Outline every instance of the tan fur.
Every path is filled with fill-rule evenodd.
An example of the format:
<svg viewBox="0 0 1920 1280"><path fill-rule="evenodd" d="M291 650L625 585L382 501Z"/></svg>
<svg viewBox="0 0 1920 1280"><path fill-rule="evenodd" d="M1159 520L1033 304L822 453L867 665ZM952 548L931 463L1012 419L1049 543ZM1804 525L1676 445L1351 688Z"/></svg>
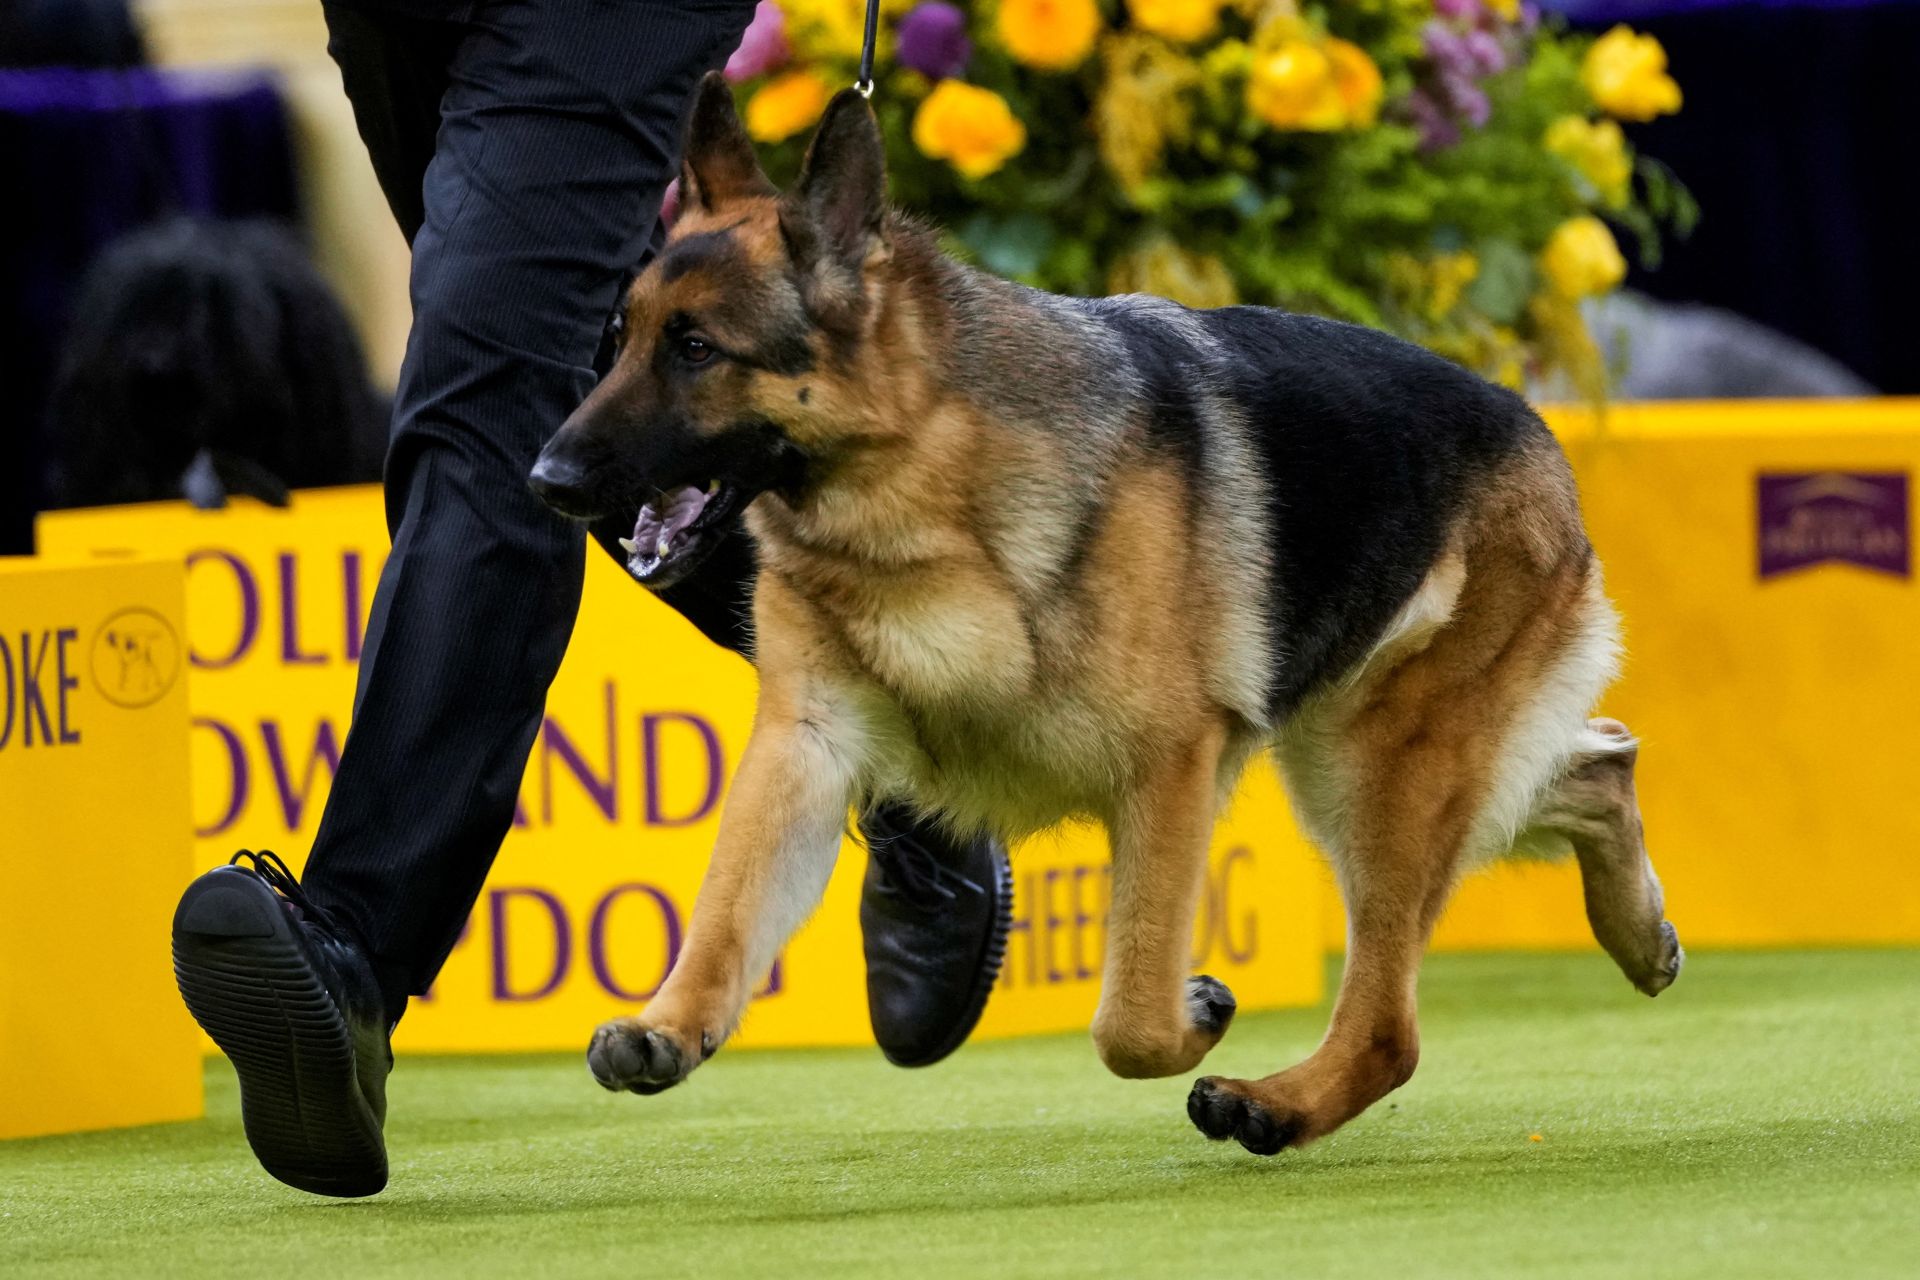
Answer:
<svg viewBox="0 0 1920 1280"><path fill-rule="evenodd" d="M1022 431L983 406L1020 389L957 389L936 379L933 354L963 340L925 240L874 232L850 274L823 267L794 286L752 268L784 261L780 206L750 180L729 200L717 165L674 242L725 228L745 253L724 274L643 275L630 298L629 330L654 335L669 315L724 307L736 276L756 303L706 323L719 343L742 342L798 288L838 316L803 373L736 368L701 382L689 412L719 419L747 404L773 420L814 459L804 493L764 492L747 511L762 566L754 604L761 701L682 957L641 1016L602 1027L594 1051L617 1083L647 1092L679 1080L733 1031L755 981L822 892L849 804L903 796L961 828L1017 838L1075 816L1106 824L1115 855L1105 983L1092 1034L1103 1062L1125 1077L1189 1071L1222 1035L1231 999L1185 972L1213 821L1251 756L1271 746L1305 825L1335 866L1351 919L1347 967L1325 1041L1303 1064L1259 1080L1201 1080L1189 1108L1202 1130L1267 1152L1329 1132L1409 1077L1419 1056L1413 985L1428 934L1462 869L1525 839L1571 845L1579 856L1596 934L1642 990L1657 991L1679 966L1632 802L1633 742L1622 727L1585 718L1613 670L1616 633L1564 459L1547 443L1518 451L1468 494L1450 541L1367 656L1278 727L1266 723L1266 625L1257 604L1266 542L1229 408L1210 405L1225 454L1205 495L1178 461L1139 447L1076 451L1076 434ZM1008 310L1032 345L1033 378L1094 376L1069 338L1073 319L1027 300ZM644 347L588 403L642 394ZM1090 408L1084 438L1117 438L1111 411Z"/></svg>

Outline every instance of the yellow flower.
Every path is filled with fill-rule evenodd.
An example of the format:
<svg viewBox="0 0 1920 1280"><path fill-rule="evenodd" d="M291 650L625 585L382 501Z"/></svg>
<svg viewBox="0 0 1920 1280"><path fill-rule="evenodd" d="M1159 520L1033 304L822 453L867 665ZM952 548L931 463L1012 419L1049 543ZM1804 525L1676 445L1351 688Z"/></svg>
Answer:
<svg viewBox="0 0 1920 1280"><path fill-rule="evenodd" d="M1587 327L1583 313L1575 300L1549 294L1540 294L1529 302L1527 311L1539 357L1538 366L1545 371L1563 376L1579 396L1595 406L1605 403L1608 389L1608 372L1604 355Z"/></svg>
<svg viewBox="0 0 1920 1280"><path fill-rule="evenodd" d="M1197 42L1213 34L1218 26L1221 0L1129 0L1128 9L1132 23L1137 28L1172 41L1187 43Z"/></svg>
<svg viewBox="0 0 1920 1280"><path fill-rule="evenodd" d="M1247 74L1252 62L1251 50L1245 41L1230 37L1220 41L1204 54L1200 63L1204 76L1210 81L1224 80Z"/></svg>
<svg viewBox="0 0 1920 1280"><path fill-rule="evenodd" d="M1437 255L1427 267L1430 280L1427 307L1430 318L1438 321L1454 309L1467 286L1477 278L1479 267L1477 256L1468 251Z"/></svg>
<svg viewBox="0 0 1920 1280"><path fill-rule="evenodd" d="M1617 25L1592 44L1582 65L1581 79L1596 104L1609 114L1622 119L1643 122L1678 110L1683 100L1679 86L1666 72L1667 55L1655 36L1637 34L1625 25Z"/></svg>
<svg viewBox="0 0 1920 1280"><path fill-rule="evenodd" d="M1103 21L1094 0L1001 0L997 17L998 35L1010 54L1021 63L1044 70L1066 70L1078 65L1091 51Z"/></svg>
<svg viewBox="0 0 1920 1280"><path fill-rule="evenodd" d="M762 86L746 104L744 122L749 133L756 140L765 143L778 143L812 125L819 119L829 100L832 90L821 77L811 71L794 71L778 77Z"/></svg>
<svg viewBox="0 0 1920 1280"><path fill-rule="evenodd" d="M1505 22L1511 23L1517 21L1520 15L1520 0L1487 0L1487 7L1498 17Z"/></svg>
<svg viewBox="0 0 1920 1280"><path fill-rule="evenodd" d="M1339 38L1328 38L1323 46L1331 65L1334 82L1350 125L1369 126L1375 122L1383 91L1382 78L1377 66L1365 51L1358 46Z"/></svg>
<svg viewBox="0 0 1920 1280"><path fill-rule="evenodd" d="M978 180L996 171L1025 147L1026 129L1014 115L1005 100L992 91L949 78L940 82L918 108L912 124L912 138L918 150L931 158L946 160L965 177Z"/></svg>
<svg viewBox="0 0 1920 1280"><path fill-rule="evenodd" d="M1554 293L1569 300L1606 292L1617 286L1626 274L1626 263L1608 227L1596 217L1584 214L1561 223L1550 236L1540 255L1540 269Z"/></svg>
<svg viewBox="0 0 1920 1280"><path fill-rule="evenodd" d="M1607 205L1617 208L1625 204L1629 194L1632 166L1621 127L1612 120L1590 122L1579 115L1565 115L1553 121L1544 135L1544 145L1549 152L1565 160L1593 186Z"/></svg>
<svg viewBox="0 0 1920 1280"><path fill-rule="evenodd" d="M1239 300L1231 274L1223 262L1210 255L1185 249L1165 237L1157 237L1116 261L1109 273L1108 288L1111 293L1147 292L1193 307L1204 308L1230 306Z"/></svg>
<svg viewBox="0 0 1920 1280"><path fill-rule="evenodd" d="M1201 68L1159 39L1133 31L1110 36L1102 43L1103 79L1094 99L1093 121L1101 156L1124 190L1131 192L1157 170L1167 142L1184 143L1190 138L1193 110L1188 91L1201 81Z"/></svg>
<svg viewBox="0 0 1920 1280"><path fill-rule="evenodd" d="M814 58L858 59L862 49L864 30L864 0L777 0L787 22L786 31L795 48L803 55Z"/></svg>
<svg viewBox="0 0 1920 1280"><path fill-rule="evenodd" d="M1332 61L1324 51L1305 40L1287 40L1270 48L1255 50L1246 92L1248 107L1257 117L1276 128L1309 131L1339 130L1347 121L1347 111L1336 82Z"/></svg>

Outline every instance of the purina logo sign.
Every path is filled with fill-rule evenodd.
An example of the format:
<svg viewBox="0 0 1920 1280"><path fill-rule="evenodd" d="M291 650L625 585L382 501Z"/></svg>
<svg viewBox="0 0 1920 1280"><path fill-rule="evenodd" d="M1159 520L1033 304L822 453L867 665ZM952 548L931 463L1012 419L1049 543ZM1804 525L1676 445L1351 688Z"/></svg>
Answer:
<svg viewBox="0 0 1920 1280"><path fill-rule="evenodd" d="M1911 577L1909 477L1905 472L1819 472L1815 473L1762 473L1758 478L1758 572L1761 580L1832 561L1905 578Z"/></svg>

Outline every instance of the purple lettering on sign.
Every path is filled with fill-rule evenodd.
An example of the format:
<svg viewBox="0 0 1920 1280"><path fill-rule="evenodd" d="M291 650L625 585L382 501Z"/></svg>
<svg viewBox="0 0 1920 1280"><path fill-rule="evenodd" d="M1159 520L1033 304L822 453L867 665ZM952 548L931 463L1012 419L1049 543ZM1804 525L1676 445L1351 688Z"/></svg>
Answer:
<svg viewBox="0 0 1920 1280"><path fill-rule="evenodd" d="M1909 477L1905 472L1828 472L1808 473L1761 473L1757 482L1758 534L1758 576L1763 579L1828 562L1845 563L1904 578L1911 576Z"/></svg>
<svg viewBox="0 0 1920 1280"><path fill-rule="evenodd" d="M36 656L30 633L22 632L20 648L21 660L21 707L22 747L32 747L34 722L37 718L43 745L52 742L53 734L40 679L45 670L49 633L41 632Z"/></svg>
<svg viewBox="0 0 1920 1280"><path fill-rule="evenodd" d="M0 667L4 667L4 683L6 691L6 714L4 720L0 720L0 748L4 748L11 738L17 707L17 700L14 686L15 670L11 650L6 637L0 635Z"/></svg>
<svg viewBox="0 0 1920 1280"><path fill-rule="evenodd" d="M1233 901L1234 871L1244 863L1250 868L1255 859L1251 849L1243 845L1232 847L1221 860L1217 891L1218 911L1216 915L1220 927L1223 947L1228 958L1237 963L1246 963L1254 958L1258 947L1257 911L1250 906L1242 916L1243 930L1237 942L1231 925L1230 912Z"/></svg>
<svg viewBox="0 0 1920 1280"><path fill-rule="evenodd" d="M651 999L672 968L680 951L682 934L679 914L672 900L658 888L642 883L615 885L597 904L590 919L588 942L588 955L596 980L607 993L619 999L636 1002ZM608 924L613 905L623 896L636 894L649 899L660 913L664 936L664 945L661 963L650 984L642 988L627 988L617 981L611 969Z"/></svg>
<svg viewBox="0 0 1920 1280"><path fill-rule="evenodd" d="M563 766L580 784L596 807L609 822L617 822L617 779L616 697L614 685L610 680L604 685L606 762L605 777L598 777L555 718L548 716L544 718L540 740L543 821L549 825L554 822L552 764L556 755Z"/></svg>
<svg viewBox="0 0 1920 1280"><path fill-rule="evenodd" d="M318 721L315 739L301 770L301 783L296 791L278 723L264 719L260 723L262 739L281 803L287 828L290 832L299 830L314 792L316 769L324 764L328 782L337 773L340 754L333 727L328 719Z"/></svg>
<svg viewBox="0 0 1920 1280"><path fill-rule="evenodd" d="M79 686L78 677L69 674L67 657L68 645L78 639L77 629L63 628L56 633L56 673L58 740L63 745L77 744L82 740L78 729L70 729L68 693Z"/></svg>
<svg viewBox="0 0 1920 1280"><path fill-rule="evenodd" d="M195 717L190 722L191 728L212 730L219 739L228 756L231 782L228 803L220 818L210 825L196 826L195 835L199 838L207 838L224 832L236 822L248 799L250 782L248 757L239 735L221 722L208 718Z"/></svg>
<svg viewBox="0 0 1920 1280"><path fill-rule="evenodd" d="M241 623L238 635L230 652L220 658L206 657L189 645L189 661L194 666L207 669L217 669L231 666L247 654L257 636L260 618L258 585L249 566L234 553L213 549L203 549L188 553L185 563L189 571L204 563L222 563L232 570L239 593Z"/></svg>
<svg viewBox="0 0 1920 1280"><path fill-rule="evenodd" d="M565 979L571 960L571 929L565 908L555 896L546 890L528 887L507 887L489 891L489 910L493 940L492 989L493 999L502 1002L530 1002L545 998L557 989ZM510 956L507 904L514 897L530 899L545 907L552 927L552 961L545 981L530 991L515 991L509 986Z"/></svg>
<svg viewBox="0 0 1920 1280"><path fill-rule="evenodd" d="M1026 982L1032 986L1036 976L1036 948L1033 930L1033 878L1031 873L1021 876L1022 884L1019 891L1014 894L1005 952L998 986L1009 987L1016 985L1015 968L1013 961L1014 943L1019 940L1025 942L1026 960Z"/></svg>
<svg viewBox="0 0 1920 1280"><path fill-rule="evenodd" d="M281 596L281 659L286 665L323 665L326 661L326 654L304 652L300 647L298 615L298 563L294 553L283 552L278 555L278 573Z"/></svg>
<svg viewBox="0 0 1920 1280"><path fill-rule="evenodd" d="M1057 984L1065 980L1067 975L1055 964L1056 942L1061 926L1066 923L1065 919L1055 913L1056 885L1064 874L1060 868L1050 867L1043 872L1042 905L1041 916L1044 928L1044 939L1045 979L1050 984Z"/></svg>
<svg viewBox="0 0 1920 1280"><path fill-rule="evenodd" d="M362 558L357 550L346 550L342 555L343 578L344 624L345 631L343 652L346 662L358 662L361 656L364 639L361 570Z"/></svg>
<svg viewBox="0 0 1920 1280"><path fill-rule="evenodd" d="M649 713L642 717L642 738L644 810L646 824L651 826L680 827L694 824L706 818L718 803L725 776L725 764L718 733L703 716L685 712ZM701 801L687 814L668 816L661 802L661 763L660 730L671 721L687 725L697 732L704 748L705 788Z"/></svg>

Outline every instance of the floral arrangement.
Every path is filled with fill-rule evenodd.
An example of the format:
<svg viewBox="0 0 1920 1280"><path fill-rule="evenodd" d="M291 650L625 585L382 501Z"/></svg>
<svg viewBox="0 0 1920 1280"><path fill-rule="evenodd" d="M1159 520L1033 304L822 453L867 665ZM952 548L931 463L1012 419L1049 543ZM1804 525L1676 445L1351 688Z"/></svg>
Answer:
<svg viewBox="0 0 1920 1280"><path fill-rule="evenodd" d="M1613 228L1630 234L1644 262L1656 260L1663 227L1688 228L1693 205L1663 168L1633 153L1619 125L1679 110L1682 98L1658 41L1621 26L1594 40L1546 25L1528 0L1020 0L883 0L874 103L888 142L894 199L940 220L962 254L1001 274L1064 293L1154 292L1197 307L1254 302L1328 314L1392 330L1511 385L1556 374L1597 399L1608 376L1577 304L1617 287L1627 267ZM864 0L763 0L726 74L745 91L744 119L777 178L796 171L805 136L835 90L852 82L860 53Z"/></svg>

